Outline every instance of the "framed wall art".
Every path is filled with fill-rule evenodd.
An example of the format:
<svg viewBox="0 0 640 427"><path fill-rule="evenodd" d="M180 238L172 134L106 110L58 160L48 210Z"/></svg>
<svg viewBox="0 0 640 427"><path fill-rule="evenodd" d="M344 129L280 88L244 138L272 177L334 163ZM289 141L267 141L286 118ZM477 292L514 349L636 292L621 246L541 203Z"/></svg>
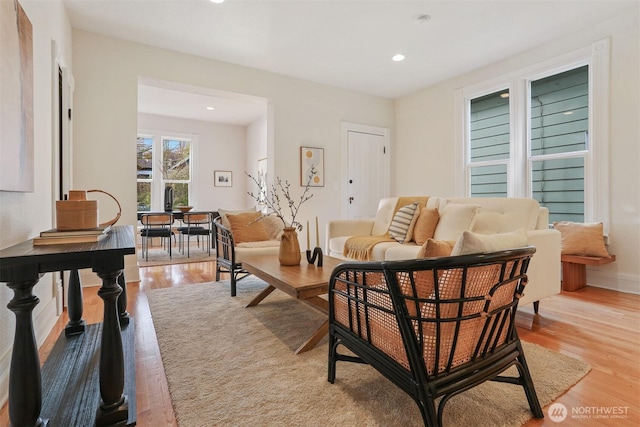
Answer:
<svg viewBox="0 0 640 427"><path fill-rule="evenodd" d="M218 170L214 171L214 186L223 187L232 187L232 172L230 171L221 171Z"/></svg>
<svg viewBox="0 0 640 427"><path fill-rule="evenodd" d="M306 147L302 146L300 149L300 186L306 186L308 182L310 187L324 187L324 148Z"/></svg>
<svg viewBox="0 0 640 427"><path fill-rule="evenodd" d="M0 93L2 93L2 113L0 117L0 127L2 134L0 141L0 191L33 192L35 188L34 155L33 92L33 38L32 24L17 0L12 1L0 1L0 26L3 30L3 35L0 39L0 49L2 53L2 64L3 70L0 76Z"/></svg>

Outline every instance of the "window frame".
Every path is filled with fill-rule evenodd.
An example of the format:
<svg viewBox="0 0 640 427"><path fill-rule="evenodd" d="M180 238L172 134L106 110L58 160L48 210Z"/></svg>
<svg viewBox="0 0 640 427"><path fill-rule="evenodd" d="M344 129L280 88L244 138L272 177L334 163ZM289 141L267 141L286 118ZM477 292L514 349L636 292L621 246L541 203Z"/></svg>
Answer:
<svg viewBox="0 0 640 427"><path fill-rule="evenodd" d="M195 184L194 177L195 170L194 159L196 158L198 137L194 134L188 134L176 133L145 129L139 129L137 135L139 137L153 138L153 155L152 176L152 180L143 180L137 179L137 182L151 182L151 212L164 211L164 192L165 184L175 183L180 184L188 184L188 192L189 204L193 206L198 203L194 198L197 192L193 189ZM163 144L165 140L174 140L187 141L190 143L189 166L189 180L164 180L160 167L163 163Z"/></svg>
<svg viewBox="0 0 640 427"><path fill-rule="evenodd" d="M593 43L588 46L484 82L464 87L455 91L455 112L456 116L455 143L456 172L455 185L456 193L468 197L471 191L469 166L470 162L470 132L469 123L470 100L503 90L508 90L510 94L509 107L511 120L510 127L510 144L511 156L508 163L507 172L508 181L507 190L508 197L532 197L532 161L539 160L541 156L531 157L531 123L530 82L586 65L589 67L589 137L586 153L576 152L585 157L584 222L603 222L605 234L609 233L609 86L610 39L606 38Z"/></svg>

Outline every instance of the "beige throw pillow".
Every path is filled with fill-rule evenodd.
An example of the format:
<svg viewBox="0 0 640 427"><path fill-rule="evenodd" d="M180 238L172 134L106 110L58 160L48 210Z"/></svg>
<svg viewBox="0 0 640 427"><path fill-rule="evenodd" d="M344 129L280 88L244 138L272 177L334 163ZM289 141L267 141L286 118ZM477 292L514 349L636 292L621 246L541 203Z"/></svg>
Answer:
<svg viewBox="0 0 640 427"><path fill-rule="evenodd" d="M433 208L423 208L420 212L413 229L413 240L419 245L423 245L428 239L433 237L437 225L439 220L439 214L437 209Z"/></svg>
<svg viewBox="0 0 640 427"><path fill-rule="evenodd" d="M252 213L256 212L256 208L255 207L243 210L236 210L218 209L218 212L220 216L220 221L223 226L228 229L230 229L230 224L228 218L227 220L227 215L235 215L243 213Z"/></svg>
<svg viewBox="0 0 640 427"><path fill-rule="evenodd" d="M284 224L281 219L274 215L267 215L261 220L268 235L270 240L280 240L283 232Z"/></svg>
<svg viewBox="0 0 640 427"><path fill-rule="evenodd" d="M261 220L257 220L263 215L259 212L254 212L252 213L245 213L233 215L226 215L230 223L230 228L233 235L235 245L236 244L250 242L266 241L270 239Z"/></svg>
<svg viewBox="0 0 640 427"><path fill-rule="evenodd" d="M418 202L415 202L408 205L401 207L396 213L389 227L389 235L394 239L400 243L405 243L411 240L413 227L417 218L417 214Z"/></svg>
<svg viewBox="0 0 640 427"><path fill-rule="evenodd" d="M554 223L554 228L561 232L561 254L601 257L608 257L610 256L604 244L603 223L579 223L563 221Z"/></svg>
<svg viewBox="0 0 640 427"><path fill-rule="evenodd" d="M479 206L475 205L448 203L443 209L439 211L439 220L433 235L434 240L457 240L463 231L470 230L477 211L479 210Z"/></svg>
<svg viewBox="0 0 640 427"><path fill-rule="evenodd" d="M464 231L456 242L451 254L451 256L491 252L523 247L528 245L527 231L523 228L516 231L505 233L484 235L468 231Z"/></svg>
<svg viewBox="0 0 640 427"><path fill-rule="evenodd" d="M450 255L454 246L456 242L454 241L439 241L429 238L422 246L418 253L417 258L421 258L442 257Z"/></svg>

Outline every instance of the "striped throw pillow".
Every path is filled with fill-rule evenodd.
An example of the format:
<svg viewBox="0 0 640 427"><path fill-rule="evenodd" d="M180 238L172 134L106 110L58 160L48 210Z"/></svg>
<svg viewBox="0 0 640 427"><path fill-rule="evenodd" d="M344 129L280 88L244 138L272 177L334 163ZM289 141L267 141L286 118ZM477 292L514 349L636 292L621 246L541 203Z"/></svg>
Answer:
<svg viewBox="0 0 640 427"><path fill-rule="evenodd" d="M404 206L397 211L389 227L389 235L394 239L400 243L407 243L411 238L411 231L416 219L416 215L418 206L418 202L414 202L414 203Z"/></svg>

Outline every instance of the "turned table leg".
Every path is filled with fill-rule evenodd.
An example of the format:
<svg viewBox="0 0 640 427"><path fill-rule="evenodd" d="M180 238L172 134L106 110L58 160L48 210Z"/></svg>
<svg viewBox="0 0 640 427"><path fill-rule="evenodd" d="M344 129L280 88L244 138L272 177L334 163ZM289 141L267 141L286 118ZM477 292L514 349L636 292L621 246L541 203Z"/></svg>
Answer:
<svg viewBox="0 0 640 427"><path fill-rule="evenodd" d="M111 273L97 273L102 280L102 286L98 292L98 296L104 300L104 314L100 353L99 373L101 402L97 411L96 426L108 426L128 421L128 406L127 397L123 394L124 386L124 360L122 339L120 327L118 305L117 300L123 289L117 284L117 279L123 271L119 270Z"/></svg>
<svg viewBox="0 0 640 427"><path fill-rule="evenodd" d="M85 331L85 322L82 318L83 312L83 296L81 283L78 270L74 269L69 271L68 298L68 302L67 300L69 321L65 328L65 335L70 336L82 333Z"/></svg>
<svg viewBox="0 0 640 427"><path fill-rule="evenodd" d="M37 279L32 281L14 282L6 284L14 291L14 296L7 306L16 316L15 332L9 379L9 417L11 426L46 426L48 422L40 417L42 401L42 386L39 356L33 328L32 312L40 300L32 293L34 285L39 281Z"/></svg>
<svg viewBox="0 0 640 427"><path fill-rule="evenodd" d="M126 281L123 273L118 276L117 281L123 292L118 296L118 313L120 326L123 327L129 324L130 316L127 310L127 294Z"/></svg>

